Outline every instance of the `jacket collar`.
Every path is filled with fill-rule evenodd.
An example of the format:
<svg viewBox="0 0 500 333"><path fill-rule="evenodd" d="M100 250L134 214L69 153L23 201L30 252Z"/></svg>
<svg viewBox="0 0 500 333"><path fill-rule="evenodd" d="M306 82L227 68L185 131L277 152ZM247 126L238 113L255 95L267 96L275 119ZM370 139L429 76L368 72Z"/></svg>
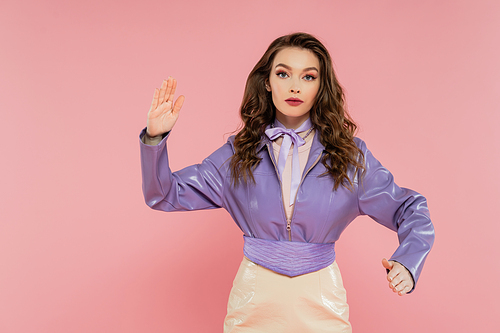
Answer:
<svg viewBox="0 0 500 333"><path fill-rule="evenodd" d="M271 140L265 135L263 135L257 147L256 152L258 153L266 146L270 143L271 143Z"/></svg>
<svg viewBox="0 0 500 333"><path fill-rule="evenodd" d="M315 130L312 144L305 170L308 170L316 160L323 152L324 148L320 141L320 134L319 130ZM273 149L271 145L272 141L265 135L263 135L257 147L257 154L265 147L269 147L269 149Z"/></svg>
<svg viewBox="0 0 500 333"><path fill-rule="evenodd" d="M310 167L323 152L324 148L320 141L320 132L316 128L314 135L308 160L305 171L306 169L307 171ZM272 143L270 139L265 135L263 135L260 141L257 146L256 153L259 154L262 149ZM234 151L234 136L231 136L228 140L231 144Z"/></svg>
<svg viewBox="0 0 500 333"><path fill-rule="evenodd" d="M320 139L321 134L319 130L315 130L315 131L312 144L307 163L305 167L304 172L307 172L311 166L315 163L319 156L321 156L323 152L325 147L321 144Z"/></svg>

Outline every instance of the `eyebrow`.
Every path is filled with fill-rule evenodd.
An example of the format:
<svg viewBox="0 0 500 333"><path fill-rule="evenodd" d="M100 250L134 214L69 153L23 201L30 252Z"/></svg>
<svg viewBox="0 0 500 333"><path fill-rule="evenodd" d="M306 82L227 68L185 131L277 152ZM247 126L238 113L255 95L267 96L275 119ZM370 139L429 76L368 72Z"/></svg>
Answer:
<svg viewBox="0 0 500 333"><path fill-rule="evenodd" d="M285 68L289 70L291 70L293 69L289 66L285 64L282 63L278 63L280 64L277 64L275 68L279 67L280 66ZM314 70L316 70L318 72L320 71L315 67L306 67L308 68L304 68L303 71Z"/></svg>

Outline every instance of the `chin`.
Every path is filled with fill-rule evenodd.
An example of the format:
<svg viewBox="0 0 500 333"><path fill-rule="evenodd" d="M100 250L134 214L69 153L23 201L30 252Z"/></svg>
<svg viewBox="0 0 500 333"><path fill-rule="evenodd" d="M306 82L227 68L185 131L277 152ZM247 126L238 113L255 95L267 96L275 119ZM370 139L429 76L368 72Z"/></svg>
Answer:
<svg viewBox="0 0 500 333"><path fill-rule="evenodd" d="M284 111L286 112L277 111L283 116L293 118L299 118L308 117L309 115L309 111L288 110L286 110Z"/></svg>

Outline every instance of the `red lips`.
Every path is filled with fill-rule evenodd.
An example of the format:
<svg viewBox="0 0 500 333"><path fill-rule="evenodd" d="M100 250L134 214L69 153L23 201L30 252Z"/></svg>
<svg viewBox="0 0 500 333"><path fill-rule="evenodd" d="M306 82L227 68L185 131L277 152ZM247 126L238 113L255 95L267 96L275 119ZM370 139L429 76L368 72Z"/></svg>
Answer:
<svg viewBox="0 0 500 333"><path fill-rule="evenodd" d="M293 106L297 106L303 103L303 101L298 98L288 98L288 99L284 101L286 102L290 105Z"/></svg>

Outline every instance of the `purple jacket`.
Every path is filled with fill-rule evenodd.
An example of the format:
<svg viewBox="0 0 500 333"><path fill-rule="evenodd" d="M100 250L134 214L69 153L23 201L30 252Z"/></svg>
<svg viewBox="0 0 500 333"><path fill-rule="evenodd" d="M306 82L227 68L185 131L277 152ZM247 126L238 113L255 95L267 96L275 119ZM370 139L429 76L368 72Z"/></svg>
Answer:
<svg viewBox="0 0 500 333"><path fill-rule="evenodd" d="M226 143L199 164L193 165L172 173L169 166L166 142L168 135L156 146L149 146L141 143L141 160L144 197L147 205L154 209L166 211L185 211L218 208L225 208L245 235L245 239L259 241L263 240L276 241L268 244L329 245L333 246L345 228L359 215L368 215L377 222L397 232L400 245L390 259L403 264L411 273L416 283L434 240L434 229L429 216L426 199L417 192L397 186L394 182L392 174L375 159L362 140L355 137L355 142L365 155L366 173L360 184L358 175L351 170L349 176L355 188L351 191L342 186L333 192L333 179L329 176L319 176L326 171L320 160L324 149L317 133L313 139L310 153L297 194L289 231L282 201L282 192L271 143L265 136L256 151L262 159L253 172L256 184L241 184L236 188L231 185L229 161L234 152L234 135ZM140 138L146 133L143 129Z"/></svg>

